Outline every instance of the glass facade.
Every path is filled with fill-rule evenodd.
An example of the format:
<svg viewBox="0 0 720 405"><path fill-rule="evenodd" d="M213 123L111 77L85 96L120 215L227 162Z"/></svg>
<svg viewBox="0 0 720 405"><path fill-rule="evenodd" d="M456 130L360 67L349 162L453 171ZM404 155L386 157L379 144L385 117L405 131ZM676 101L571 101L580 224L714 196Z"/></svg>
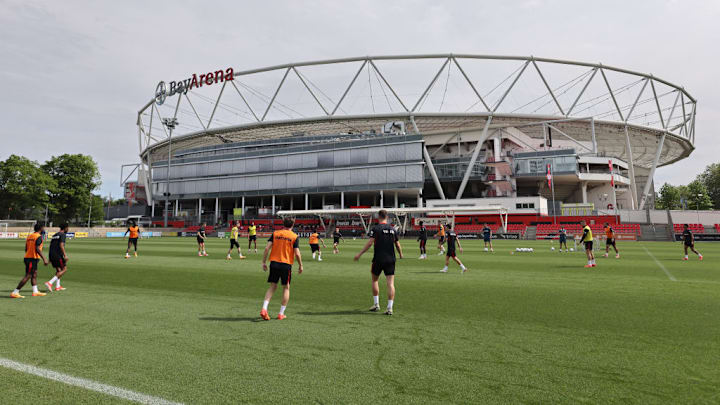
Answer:
<svg viewBox="0 0 720 405"><path fill-rule="evenodd" d="M190 198L208 196L224 196L286 194L313 192L354 191L406 188L421 188L424 181L422 149L422 141L420 137L407 136L387 137L381 139L327 143L319 145L304 145L300 147L274 147L269 145L251 152L243 151L211 157L191 157L174 159L171 163L169 192L172 198ZM156 162L152 167L153 195L162 196L167 190L167 162Z"/></svg>

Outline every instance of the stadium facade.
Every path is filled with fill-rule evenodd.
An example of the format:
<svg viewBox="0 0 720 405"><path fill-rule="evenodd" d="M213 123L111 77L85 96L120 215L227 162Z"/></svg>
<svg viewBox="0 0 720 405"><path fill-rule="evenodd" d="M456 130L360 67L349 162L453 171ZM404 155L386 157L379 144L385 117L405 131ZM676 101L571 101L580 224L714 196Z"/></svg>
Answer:
<svg viewBox="0 0 720 405"><path fill-rule="evenodd" d="M598 64L529 57L442 54L430 55L363 57L290 64L244 71L234 70L230 78L207 87L196 86L169 96L160 84L156 96L141 108L137 117L140 158L139 183L144 187L154 216L162 216L167 205L169 217L208 222L225 221L240 208L244 216L262 215L285 209L349 208L355 206L414 207L427 205L429 200L493 198L509 208L542 210L523 198L540 196L550 201L551 212L563 204L584 204L599 209L642 209L654 202L652 179L655 169L688 157L694 148L696 101L684 88L649 74Z"/></svg>

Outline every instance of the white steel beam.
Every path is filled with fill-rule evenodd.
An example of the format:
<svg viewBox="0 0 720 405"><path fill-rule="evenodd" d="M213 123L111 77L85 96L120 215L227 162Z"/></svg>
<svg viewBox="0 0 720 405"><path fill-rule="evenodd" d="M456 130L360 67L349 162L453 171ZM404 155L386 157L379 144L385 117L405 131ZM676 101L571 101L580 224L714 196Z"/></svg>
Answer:
<svg viewBox="0 0 720 405"><path fill-rule="evenodd" d="M650 79L650 82L653 95L659 116L660 123L663 125L664 121L661 108L659 104L659 100L656 91L654 84L654 80Z"/></svg>
<svg viewBox="0 0 720 405"><path fill-rule="evenodd" d="M617 111L620 118L620 120L624 121L624 117L618 104L613 91L605 74L604 69L600 68L600 71L607 88L610 94Z"/></svg>
<svg viewBox="0 0 720 405"><path fill-rule="evenodd" d="M662 137L661 137L659 142L657 151L654 159L646 182L644 188L640 203L638 209L640 210L644 209L645 204L651 188L653 181L654 174L660 159L666 136L666 133L663 133Z"/></svg>
<svg viewBox="0 0 720 405"><path fill-rule="evenodd" d="M637 192L637 188L635 175L634 164L634 158L627 125L625 125L624 130L625 133L626 149L628 155L629 173L631 183L630 185L633 203L632 209L637 209L638 203Z"/></svg>
<svg viewBox="0 0 720 405"><path fill-rule="evenodd" d="M342 95L340 99L338 101L332 111L330 115L334 115L337 110L340 106L342 102L355 82L357 78L364 68L368 61L366 59L361 65Z"/></svg>
<svg viewBox="0 0 720 405"><path fill-rule="evenodd" d="M238 94L241 98L246 106L249 110L258 123L259 122L261 121L249 104L244 96L240 91L233 81L231 83L235 89Z"/></svg>
<svg viewBox="0 0 720 405"><path fill-rule="evenodd" d="M597 72L598 68L596 67L595 67L592 72L592 73L579 94L577 96L567 113L566 116L569 116L579 100L586 90Z"/></svg>
<svg viewBox="0 0 720 405"><path fill-rule="evenodd" d="M292 68L292 69L308 91L317 103L326 115L330 115L328 112L313 92L299 73L295 67Z"/></svg>
<svg viewBox="0 0 720 405"><path fill-rule="evenodd" d="M424 159L434 183L437 191L441 199L446 199L445 195L438 177L435 170L432 160L428 152L427 148L423 143L423 155Z"/></svg>
<svg viewBox="0 0 720 405"><path fill-rule="evenodd" d="M459 63L455 57L452 58L452 59L457 67L458 67L458 69L466 80L478 98L485 108L487 112L490 112L490 108L486 103L476 88Z"/></svg>
<svg viewBox="0 0 720 405"><path fill-rule="evenodd" d="M227 85L227 81L223 81L223 84L221 88L218 96L207 124L207 125L204 127L209 128L212 121L221 98L225 87Z"/></svg>
<svg viewBox="0 0 720 405"><path fill-rule="evenodd" d="M287 77L290 70L290 68L287 68L277 88L274 93L274 94L269 103L260 121L264 121L276 98L284 82Z"/></svg>
<svg viewBox="0 0 720 405"><path fill-rule="evenodd" d="M544 76L540 70L538 66L534 60L531 61L549 93L554 101L557 107L562 115L565 115L563 110L561 106L555 96L552 90L548 84Z"/></svg>
<svg viewBox="0 0 720 405"><path fill-rule="evenodd" d="M635 100L635 101L628 112L625 118L626 123L630 120L632 113L637 105L648 83L649 79L645 78L643 85Z"/></svg>
<svg viewBox="0 0 720 405"><path fill-rule="evenodd" d="M428 85L423 93L422 93L413 107L411 111L414 112L418 107L423 99L428 93L437 80L439 76L444 70L450 61L450 58L447 58L441 67Z"/></svg>
<svg viewBox="0 0 720 405"><path fill-rule="evenodd" d="M476 161L478 157L483 144L487 140L489 132L488 131L490 124L492 120L492 116L489 116L486 121L483 131L475 147L468 166L458 190L456 197L456 199L461 199L470 177Z"/></svg>
<svg viewBox="0 0 720 405"><path fill-rule="evenodd" d="M493 108L492 113L496 112L510 91L512 89L526 69L530 61L529 60L525 62L525 63L520 71L516 76L513 81Z"/></svg>
<svg viewBox="0 0 720 405"><path fill-rule="evenodd" d="M188 102L190 105L202 128L205 130L207 129L204 124L202 120L198 114L194 106L187 95L186 93L185 96L185 97Z"/></svg>
<svg viewBox="0 0 720 405"><path fill-rule="evenodd" d="M388 82L382 73L377 67L371 58L370 60L369 58L369 62L375 71L380 77L398 101L406 112L410 112L402 100L398 95L394 89Z"/></svg>

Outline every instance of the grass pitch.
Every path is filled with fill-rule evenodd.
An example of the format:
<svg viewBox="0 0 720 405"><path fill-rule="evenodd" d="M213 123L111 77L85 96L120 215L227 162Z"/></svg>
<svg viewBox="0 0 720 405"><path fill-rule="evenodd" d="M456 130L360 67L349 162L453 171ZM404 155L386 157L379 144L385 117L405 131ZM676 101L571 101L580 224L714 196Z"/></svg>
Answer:
<svg viewBox="0 0 720 405"><path fill-rule="evenodd" d="M462 276L453 263L448 274L438 273L445 261L429 242L429 260L417 260L416 241L402 240L406 256L397 266L395 316L366 312L371 304L369 267L371 251L358 264L351 260L364 241L347 240L338 256L325 249L324 262L312 261L306 239L301 241L306 271L301 275L294 274L286 320L259 321L259 312L267 283L260 266L261 253L250 253L248 259L225 261L228 240L213 239L208 242L209 257L197 257L194 237L141 240L139 258L124 259L125 241L112 239L68 241L69 270L62 283L68 290L43 297L14 300L7 298L23 274L23 241L0 241L0 357L180 402L191 403L633 403L720 403L720 244L697 244L706 260L682 262L681 244L620 242L622 259L597 257L598 268L584 270L584 254L552 252L546 241L498 241L494 254L483 252L481 241L464 241L465 252L460 256L470 270ZM4 403L115 403L121 400L0 367L0 390ZM40 285L51 277L51 267L40 267ZM280 291L269 305L274 318L280 306ZM535 247L535 253L509 253L517 247ZM672 281L650 255L654 256L677 281ZM385 290L381 280L381 308L386 304Z"/></svg>

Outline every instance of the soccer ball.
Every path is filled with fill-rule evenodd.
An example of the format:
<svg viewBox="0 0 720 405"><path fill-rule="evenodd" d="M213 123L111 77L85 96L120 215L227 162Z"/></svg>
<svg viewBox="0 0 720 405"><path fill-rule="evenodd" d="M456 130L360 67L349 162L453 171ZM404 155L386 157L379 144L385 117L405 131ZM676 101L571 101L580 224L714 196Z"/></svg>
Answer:
<svg viewBox="0 0 720 405"><path fill-rule="evenodd" d="M488 250L488 248L484 248L484 251L487 252Z"/></svg>
<svg viewBox="0 0 720 405"><path fill-rule="evenodd" d="M553 247L551 247L551 251L554 251L556 249Z"/></svg>
<svg viewBox="0 0 720 405"><path fill-rule="evenodd" d="M573 252L574 252L574 248L570 248L570 251Z"/></svg>

